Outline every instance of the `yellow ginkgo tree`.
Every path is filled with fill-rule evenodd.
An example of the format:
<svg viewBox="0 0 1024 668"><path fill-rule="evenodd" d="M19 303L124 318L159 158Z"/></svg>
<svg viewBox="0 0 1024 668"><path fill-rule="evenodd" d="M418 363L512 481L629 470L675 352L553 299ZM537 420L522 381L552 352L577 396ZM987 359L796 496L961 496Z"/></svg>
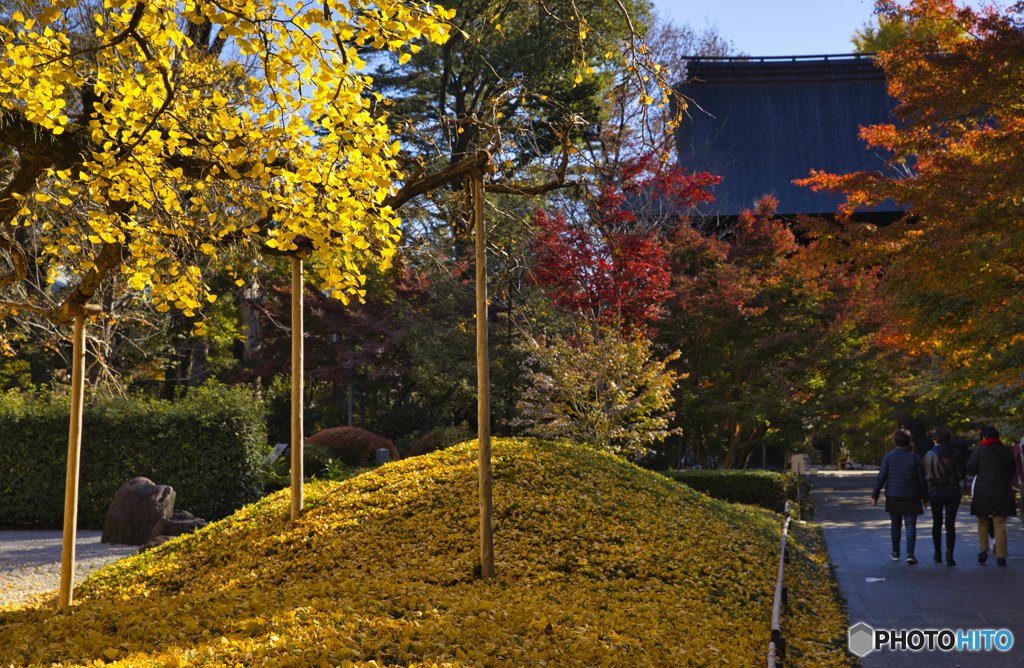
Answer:
<svg viewBox="0 0 1024 668"><path fill-rule="evenodd" d="M317 4L263 0L253 2L155 1L134 3L108 0L100 7L85 0L57 0L15 13L0 28L0 141L16 150L18 162L0 194L0 319L20 311L33 312L61 325L74 323L73 378L60 605L71 601L83 389L84 319L99 309L88 303L103 281L116 273L160 311L175 307L192 317L204 301L214 300L203 280L199 262L239 243L294 253L301 282L301 259L313 247L321 286L345 298L362 295L362 267L370 260L389 264L400 232L394 211L397 143L391 140L379 95L372 94L359 54L374 48L411 53L417 40L445 41L450 11L424 3L325 0ZM39 260L70 285L58 301L27 300L18 285L28 275L28 256L18 240L19 226L32 226L45 237ZM82 33L83 8L91 11L92 22ZM228 43L235 58L218 57ZM195 42L198 35L213 36L212 44Z"/></svg>
<svg viewBox="0 0 1024 668"><path fill-rule="evenodd" d="M391 140L381 108L360 68L365 48L415 51L415 40L444 41L449 11L423 3L328 0L317 4L276 0L207 3L160 0L136 3L109 0L93 14L95 38L72 39L66 23L82 0L57 0L29 17L16 12L12 27L0 27L0 139L18 152L18 167L0 195L0 247L10 264L0 278L0 291L25 277L27 260L12 228L34 224L41 204L56 216L38 223L46 232L44 259L50 267L74 278L63 303L46 305L4 298L3 308L36 311L66 324L108 275L119 271L131 286L165 310L175 306L190 315L210 296L192 257L216 255L227 241L291 249L297 236L306 236L319 251L317 269L322 286L341 295L358 295L362 285L361 266L369 255L386 264L394 253L398 221L391 207L383 206L395 177L397 145ZM229 43L236 59L218 59L189 38L189 25L208 25L216 40Z"/></svg>

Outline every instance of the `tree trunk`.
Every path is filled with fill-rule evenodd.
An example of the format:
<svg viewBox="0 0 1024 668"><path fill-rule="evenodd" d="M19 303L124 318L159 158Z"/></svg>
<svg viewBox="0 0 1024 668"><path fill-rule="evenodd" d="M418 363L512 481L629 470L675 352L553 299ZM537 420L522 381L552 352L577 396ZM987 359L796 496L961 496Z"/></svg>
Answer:
<svg viewBox="0 0 1024 668"><path fill-rule="evenodd" d="M738 468L739 464L742 460L742 455L745 448L754 442L758 429L748 430L741 423L731 422L728 425L730 439L728 451L722 465L722 469Z"/></svg>
<svg viewBox="0 0 1024 668"><path fill-rule="evenodd" d="M208 336L191 336L188 341L188 361L186 383L187 387L196 387L205 383L209 376L208 360L210 344Z"/></svg>
<svg viewBox="0 0 1024 668"><path fill-rule="evenodd" d="M259 348L262 329L259 317L258 305L263 302L263 294L254 278L250 278L235 294L235 303L242 319L244 330L244 337L242 343L242 368L251 369L255 365L257 352ZM258 386L258 378L256 382Z"/></svg>
<svg viewBox="0 0 1024 668"><path fill-rule="evenodd" d="M694 430L690 438L693 456L695 464L700 464L703 469L709 468L707 464L703 430L698 425Z"/></svg>

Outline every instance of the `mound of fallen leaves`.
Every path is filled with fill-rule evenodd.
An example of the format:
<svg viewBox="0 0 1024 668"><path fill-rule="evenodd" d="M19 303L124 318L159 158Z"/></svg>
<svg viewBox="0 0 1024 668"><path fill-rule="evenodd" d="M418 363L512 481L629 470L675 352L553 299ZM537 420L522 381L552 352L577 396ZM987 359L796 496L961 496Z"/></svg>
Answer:
<svg viewBox="0 0 1024 668"><path fill-rule="evenodd" d="M520 440L497 440L493 448L496 580L478 580L476 443L398 462L345 482L310 485L302 519L290 522L287 489L206 528L98 572L81 586L72 609L33 608L0 612L0 665L49 664L159 666L373 666L751 666L765 663L778 558L780 517L769 512L730 506L608 455L564 445ZM797 532L791 550L802 579L791 583L791 598L800 601L785 618L803 637L790 637L791 665L822 666L851 665L844 656L845 619L835 601L821 549L812 532Z"/></svg>

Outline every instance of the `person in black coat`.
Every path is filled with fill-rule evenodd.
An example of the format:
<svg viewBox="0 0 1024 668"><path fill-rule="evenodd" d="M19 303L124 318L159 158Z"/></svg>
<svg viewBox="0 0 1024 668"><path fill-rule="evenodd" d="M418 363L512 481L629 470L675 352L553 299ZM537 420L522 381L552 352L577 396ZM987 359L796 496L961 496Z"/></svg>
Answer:
<svg viewBox="0 0 1024 668"><path fill-rule="evenodd" d="M907 544L907 563L912 565L918 563L914 554L916 539L916 520L929 505L929 493L921 458L911 451L911 435L906 429L899 429L893 435L895 449L884 456L872 495L872 505L877 506L883 485L886 493L885 510L890 514L892 543L893 549L891 556L894 561L900 561L901 524L906 524Z"/></svg>
<svg viewBox="0 0 1024 668"><path fill-rule="evenodd" d="M965 478L966 464L964 458L949 443L951 435L948 430L940 428L933 433L935 446L925 454L924 461L925 474L928 484L933 520L932 532L934 547L934 560L937 564L942 562L941 544L943 524L945 523L947 539L946 556L947 566L956 566L953 554L955 542L955 524L957 511L961 502L960 482Z"/></svg>
<svg viewBox="0 0 1024 668"><path fill-rule="evenodd" d="M1012 481L1016 471L1012 450L1000 442L998 430L991 426L985 426L979 431L983 440L973 451L967 466L967 472L976 476L972 488L971 514L977 517L980 548L978 563L985 563L988 556L988 526L991 518L995 533L995 549L998 565L1005 566L1007 553L1006 521L1008 516L1015 514L1016 504Z"/></svg>

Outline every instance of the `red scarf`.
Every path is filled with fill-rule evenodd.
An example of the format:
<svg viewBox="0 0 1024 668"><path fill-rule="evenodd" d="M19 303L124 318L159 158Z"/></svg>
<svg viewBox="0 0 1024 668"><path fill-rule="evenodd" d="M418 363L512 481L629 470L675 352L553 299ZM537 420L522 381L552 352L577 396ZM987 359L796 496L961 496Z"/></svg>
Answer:
<svg viewBox="0 0 1024 668"><path fill-rule="evenodd" d="M989 438L982 441L979 445L982 446L990 445L994 444L998 444L1003 445L998 437L992 437L994 438Z"/></svg>

